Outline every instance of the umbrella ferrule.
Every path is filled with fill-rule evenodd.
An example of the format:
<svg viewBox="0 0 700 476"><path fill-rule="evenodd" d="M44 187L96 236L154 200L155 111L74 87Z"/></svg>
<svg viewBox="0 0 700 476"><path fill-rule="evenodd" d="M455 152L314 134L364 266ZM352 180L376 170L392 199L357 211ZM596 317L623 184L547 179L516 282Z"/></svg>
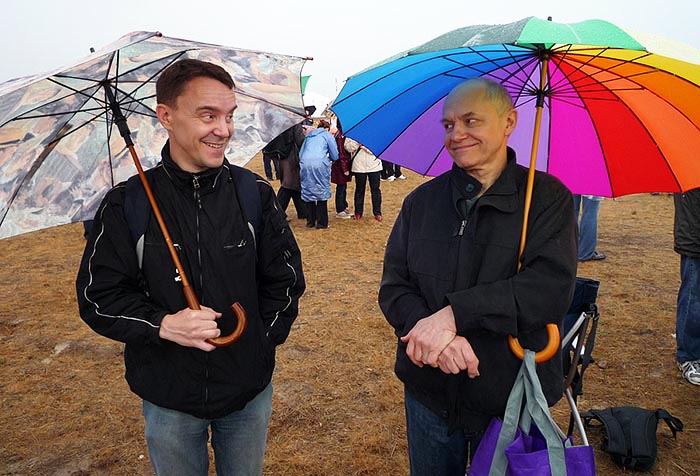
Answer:
<svg viewBox="0 0 700 476"><path fill-rule="evenodd" d="M134 145L130 134L130 130L128 126L127 121L112 91L111 86L109 81L104 81L102 85L103 85L109 106L112 111L114 124L117 126L120 134L125 140L127 147L130 147Z"/></svg>

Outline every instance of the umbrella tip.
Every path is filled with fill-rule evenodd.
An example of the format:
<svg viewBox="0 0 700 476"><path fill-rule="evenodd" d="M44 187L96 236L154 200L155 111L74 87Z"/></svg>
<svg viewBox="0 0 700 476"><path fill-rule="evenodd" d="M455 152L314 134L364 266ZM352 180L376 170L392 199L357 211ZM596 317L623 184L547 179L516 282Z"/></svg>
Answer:
<svg viewBox="0 0 700 476"><path fill-rule="evenodd" d="M314 58L309 56L305 57L307 58L303 58L308 61L313 61Z"/></svg>
<svg viewBox="0 0 700 476"><path fill-rule="evenodd" d="M90 47L90 49L89 47L90 53L94 53L95 51L94 47Z"/></svg>
<svg viewBox="0 0 700 476"><path fill-rule="evenodd" d="M552 16L548 16L547 19L547 21L552 21Z"/></svg>
<svg viewBox="0 0 700 476"><path fill-rule="evenodd" d="M156 31L155 34L155 36L160 37L162 37L163 36L161 32L160 31Z"/></svg>

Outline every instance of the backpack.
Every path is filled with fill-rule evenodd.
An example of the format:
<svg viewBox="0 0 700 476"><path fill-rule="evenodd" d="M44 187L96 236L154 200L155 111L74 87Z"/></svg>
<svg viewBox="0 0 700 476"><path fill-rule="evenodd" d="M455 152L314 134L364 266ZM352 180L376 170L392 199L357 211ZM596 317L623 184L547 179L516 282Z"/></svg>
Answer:
<svg viewBox="0 0 700 476"><path fill-rule="evenodd" d="M611 454L612 458L617 465L625 469L630 469L638 471L649 471L654 465L657 454L656 432L659 419L663 419L671 430L675 439L677 432L683 431L683 424L681 420L672 416L666 409L658 409L654 411L636 407L625 406L609 408L602 410L591 410L580 415L589 427L592 419L605 425L606 437L602 449Z"/></svg>
<svg viewBox="0 0 700 476"><path fill-rule="evenodd" d="M151 207L139 175L135 175L129 178L126 183L124 207L124 211L130 234L136 249L139 267L142 268L144 245L144 238L150 215ZM262 203L255 175L240 167L230 166L229 170L234 181L236 194L244 217L254 237L254 243L256 247L262 224Z"/></svg>

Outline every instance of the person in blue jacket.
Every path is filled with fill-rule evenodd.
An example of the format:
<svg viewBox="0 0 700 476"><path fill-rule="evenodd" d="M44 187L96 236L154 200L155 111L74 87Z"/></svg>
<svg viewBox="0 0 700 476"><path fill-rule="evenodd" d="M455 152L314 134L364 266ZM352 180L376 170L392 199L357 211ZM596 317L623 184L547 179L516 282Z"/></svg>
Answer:
<svg viewBox="0 0 700 476"><path fill-rule="evenodd" d="M308 132L305 139L300 152L301 182L301 196L307 207L307 228L313 228L324 229L328 227L328 215L327 202L331 196L331 187L330 182L332 161L336 161L339 156L335 138L329 133L330 125L327 120L321 120L317 128Z"/></svg>

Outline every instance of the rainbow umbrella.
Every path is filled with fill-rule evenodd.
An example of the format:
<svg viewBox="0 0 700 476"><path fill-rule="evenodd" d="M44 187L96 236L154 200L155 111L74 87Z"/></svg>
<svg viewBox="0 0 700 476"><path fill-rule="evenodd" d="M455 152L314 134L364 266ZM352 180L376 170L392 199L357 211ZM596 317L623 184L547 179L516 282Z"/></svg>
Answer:
<svg viewBox="0 0 700 476"><path fill-rule="evenodd" d="M509 143L520 153L518 161L529 168L519 254L524 250L535 169L556 175L572 192L608 196L654 191L679 192L700 186L700 106L700 52L667 39L626 31L600 19L565 25L531 17L510 24L471 26L449 32L425 44L392 57L349 78L331 108L343 124L346 135L364 144L381 158L427 175L437 175L450 169L452 161L443 145L442 110L446 94L467 78L486 77L501 82L512 95L520 121ZM548 324L549 344L536 356L539 363L555 355L559 342L557 325ZM524 352L515 338L510 337L511 350L522 359Z"/></svg>
<svg viewBox="0 0 700 476"><path fill-rule="evenodd" d="M452 161L443 145L443 130L440 120L445 95L466 78L487 77L501 82L512 93L520 121L509 143L519 152L518 162L555 175L574 192L611 197L643 192L679 192L700 186L700 163L696 151L700 149L700 51L668 39L627 31L600 19L565 25L531 17L510 24L469 26L445 34L425 44L392 57L349 78L332 106L347 135L369 147L379 157L426 175L437 175L451 168Z"/></svg>

